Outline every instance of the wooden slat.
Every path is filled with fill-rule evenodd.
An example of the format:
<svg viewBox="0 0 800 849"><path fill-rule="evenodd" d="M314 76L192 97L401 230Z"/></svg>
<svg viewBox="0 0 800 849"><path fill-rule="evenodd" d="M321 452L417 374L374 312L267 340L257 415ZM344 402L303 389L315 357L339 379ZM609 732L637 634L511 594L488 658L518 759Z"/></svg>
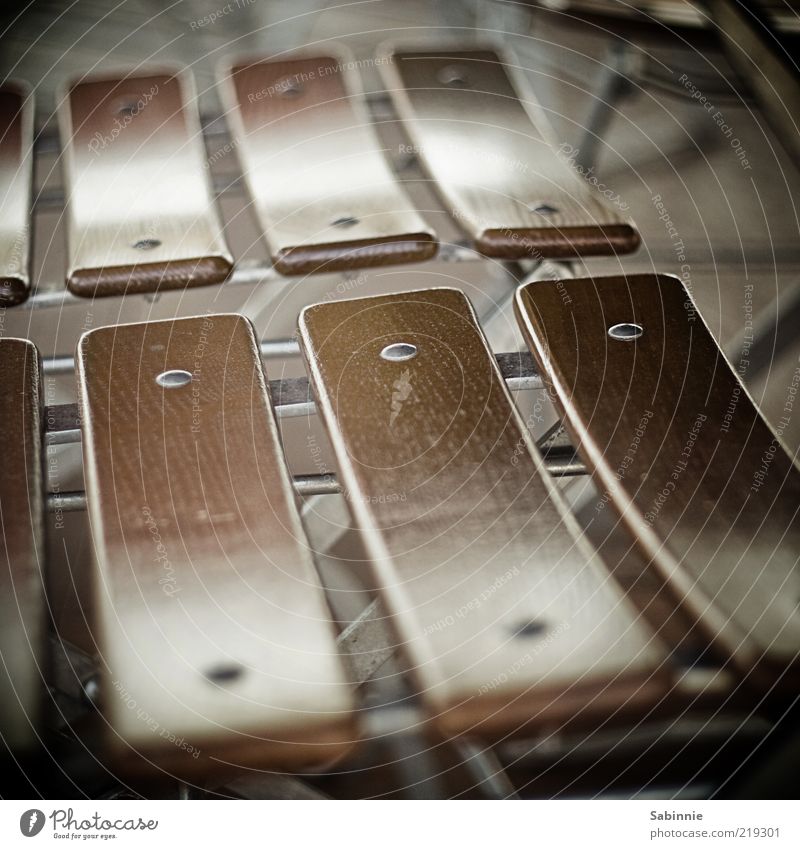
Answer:
<svg viewBox="0 0 800 849"><path fill-rule="evenodd" d="M640 239L620 208L612 205L574 171L567 158L556 153L547 119L531 93L520 88L520 82L512 79L499 54L489 50L400 50L384 55L380 68L387 86L421 160L455 219L472 237L478 250L487 256L509 259L529 257L547 258L624 253L634 250Z"/></svg>
<svg viewBox="0 0 800 849"><path fill-rule="evenodd" d="M595 510L615 509L673 595L712 642L719 655L762 686L797 686L800 635L798 555L800 551L800 473L773 430L766 424L701 319L681 282L666 276L636 275L531 284L518 290L517 309L530 346L547 378L578 450L596 476L601 495ZM640 338L620 340L611 337L608 329L623 322L641 326ZM786 387L785 424L792 415L798 381Z"/></svg>
<svg viewBox="0 0 800 849"><path fill-rule="evenodd" d="M0 89L0 207L2 211L0 218L0 306L12 306L26 300L30 292L30 226L29 222L32 182L33 153L33 96L25 86L15 83L4 83Z"/></svg>
<svg viewBox="0 0 800 849"><path fill-rule="evenodd" d="M290 275L378 266L429 259L437 251L437 241L391 174L363 103L355 71L348 67L347 56L320 56L240 63L227 70L222 80L230 120L244 175L277 271Z"/></svg>
<svg viewBox="0 0 800 849"><path fill-rule="evenodd" d="M91 297L155 291L221 283L231 271L232 259L225 244L219 216L212 197L192 78L188 72L161 72L79 81L68 88L59 110L67 194L69 263L68 286L74 294Z"/></svg>
<svg viewBox="0 0 800 849"><path fill-rule="evenodd" d="M10 748L29 746L36 742L36 727L41 717L42 697L45 691L42 674L42 659L45 636L45 602L43 586L43 489L40 428L40 360L35 346L25 339L0 338L0 430L4 441L0 489L0 689L0 738Z"/></svg>
<svg viewBox="0 0 800 849"><path fill-rule="evenodd" d="M416 678L419 693L433 722L445 733L504 734L553 724L604 722L651 705L667 685L661 650L635 616L579 534L515 408L467 299L457 290L435 289L395 295L328 303L305 308L300 318L300 336L321 413L331 436L347 498L373 564L374 581ZM417 356L404 361L386 361L383 348L398 343L415 345Z"/></svg>
<svg viewBox="0 0 800 849"><path fill-rule="evenodd" d="M97 641L105 671L102 696L116 748L140 751L163 767L183 769L216 756L226 762L300 766L325 760L345 749L351 739L351 696L346 686L329 613L300 522L251 325L241 316L216 316L104 328L82 336L78 357L88 507L96 549ZM168 389L158 383L160 374L184 370L192 377L188 383Z"/></svg>

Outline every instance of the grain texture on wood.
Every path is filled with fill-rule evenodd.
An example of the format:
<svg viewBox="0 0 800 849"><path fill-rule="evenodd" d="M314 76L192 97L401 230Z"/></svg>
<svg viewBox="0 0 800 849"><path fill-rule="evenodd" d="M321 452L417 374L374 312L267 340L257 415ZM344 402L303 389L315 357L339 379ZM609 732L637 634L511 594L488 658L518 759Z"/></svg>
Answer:
<svg viewBox="0 0 800 849"><path fill-rule="evenodd" d="M0 306L13 306L27 299L30 293L30 225L33 155L33 123L34 117L33 96L26 86L6 81L0 88L0 204L2 211L0 218Z"/></svg>
<svg viewBox="0 0 800 849"><path fill-rule="evenodd" d="M453 216L472 238L477 249L486 256L508 259L549 258L625 253L637 248L639 237L622 212L579 176L565 156L556 151L545 115L531 93L521 90L498 54L488 50L397 50L379 66L420 159Z"/></svg>
<svg viewBox="0 0 800 849"><path fill-rule="evenodd" d="M321 413L331 436L347 498L373 564L373 579L415 676L419 695L432 722L444 733L475 733L493 736L567 723L589 724L648 709L669 684L661 650L580 536L515 407L466 297L457 290L436 289L310 306L301 313L300 336ZM392 361L392 354L412 353L395 345L415 346L416 356Z"/></svg>
<svg viewBox="0 0 800 849"><path fill-rule="evenodd" d="M40 423L40 360L35 346L26 339L0 339L0 428L4 441L0 487L0 670L0 734L7 745L14 748L35 744L45 690L42 663L45 637L46 615L44 591L43 488Z"/></svg>
<svg viewBox="0 0 800 849"><path fill-rule="evenodd" d="M83 335L78 352L79 386L82 411L87 500L96 552L96 638L105 672L102 699L118 752L128 747L166 768L184 770L215 757L230 763L299 767L329 759L350 745L352 704L327 607L299 517L251 324L241 316L216 316L104 328Z"/></svg>
<svg viewBox="0 0 800 849"><path fill-rule="evenodd" d="M614 509L674 597L697 624L723 661L728 661L760 687L797 687L800 634L798 557L800 553L800 473L775 432L767 425L703 322L681 282L668 276L637 275L536 283L519 289L516 305L524 333L559 406L577 449L596 477L600 496L595 510ZM787 386L785 416L792 416L798 380Z"/></svg>
<svg viewBox="0 0 800 849"><path fill-rule="evenodd" d="M70 85L58 113L64 153L69 252L68 287L74 294L88 297L120 295L222 283L229 274L233 263L223 236L220 218L212 196L192 77L187 70L84 80Z"/></svg>
<svg viewBox="0 0 800 849"><path fill-rule="evenodd" d="M437 241L391 174L362 100L355 74L343 57L324 56L238 63L225 73L222 83L235 142L245 178L277 271L289 275L362 268L429 259L437 252Z"/></svg>

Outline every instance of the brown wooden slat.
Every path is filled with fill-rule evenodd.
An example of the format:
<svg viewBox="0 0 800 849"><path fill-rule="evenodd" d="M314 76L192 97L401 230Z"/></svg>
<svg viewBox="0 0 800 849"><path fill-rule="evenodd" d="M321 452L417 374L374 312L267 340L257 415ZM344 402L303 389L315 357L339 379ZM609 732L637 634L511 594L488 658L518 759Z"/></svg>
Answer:
<svg viewBox="0 0 800 849"><path fill-rule="evenodd" d="M96 552L97 641L105 670L102 697L117 753L137 751L165 768L184 770L215 757L226 762L298 767L326 760L349 747L352 700L336 648L332 623L299 517L251 324L239 315L215 316L104 328L83 335L78 352L87 499ZM178 369L192 376L187 384L164 389L158 376Z"/></svg>
<svg viewBox="0 0 800 849"><path fill-rule="evenodd" d="M419 693L431 719L443 733L505 734L544 726L605 721L652 706L669 684L661 649L633 613L580 535L522 422L465 296L457 290L436 289L311 306L300 315L300 337L320 410L330 434L347 498L373 564L373 579L415 675ZM417 346L417 356L405 361L388 361L381 356L385 347L399 342Z"/></svg>
<svg viewBox="0 0 800 849"><path fill-rule="evenodd" d="M30 293L30 221L33 157L32 151L34 110L33 97L27 86L7 81L0 88L0 207L2 211L0 218L0 306L13 306L26 300Z"/></svg>
<svg viewBox="0 0 800 849"><path fill-rule="evenodd" d="M420 159L455 218L474 240L476 248L487 256L507 259L546 258L625 253L635 250L640 239L621 209L604 200L554 149L551 130L541 108L530 92L521 90L496 52L488 50L400 50L386 54L379 68Z"/></svg>
<svg viewBox="0 0 800 849"><path fill-rule="evenodd" d="M595 510L615 509L674 598L694 620L721 657L762 686L797 687L800 634L798 555L800 551L800 472L760 414L701 319L683 285L675 278L648 274L539 283L519 288L516 304L522 328L549 384L579 453L594 472L601 495ZM610 337L609 328L621 323L634 323L644 330L639 338L620 340ZM792 416L798 381L787 387L785 416Z"/></svg>
<svg viewBox="0 0 800 849"><path fill-rule="evenodd" d="M44 551L43 542L43 483L40 428L40 359L34 344L24 339L0 338L0 428L4 441L0 490L0 684L0 737L11 748L30 746L35 743L45 689L42 674L45 633L45 602L43 584Z"/></svg>
<svg viewBox="0 0 800 849"><path fill-rule="evenodd" d="M69 261L68 287L74 294L88 297L119 295L221 283L230 273L233 262L224 240L220 219L212 196L192 77L188 71L154 71L143 74L83 80L70 85L58 113L64 153L67 200Z"/></svg>
<svg viewBox="0 0 800 849"><path fill-rule="evenodd" d="M348 68L347 58L327 55L241 63L227 70L222 81L229 117L246 181L277 271L291 275L369 267L430 259L437 251L436 239L391 174L363 103L355 71Z"/></svg>

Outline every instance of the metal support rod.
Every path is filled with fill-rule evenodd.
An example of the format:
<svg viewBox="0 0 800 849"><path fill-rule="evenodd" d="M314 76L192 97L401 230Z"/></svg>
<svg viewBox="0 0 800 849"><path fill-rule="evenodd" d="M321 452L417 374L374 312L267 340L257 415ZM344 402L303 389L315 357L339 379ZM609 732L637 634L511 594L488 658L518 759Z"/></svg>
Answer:
<svg viewBox="0 0 800 849"><path fill-rule="evenodd" d="M705 0L704 5L719 35L727 58L748 89L755 97L761 110L786 151L796 159L800 154L800 74L796 60L769 21L754 5L722 0Z"/></svg>
<svg viewBox="0 0 800 849"><path fill-rule="evenodd" d="M315 495L346 494L340 482L333 473L317 474L294 475L293 481L296 494L303 497ZM557 447L544 452L545 465L549 473L556 477L568 477L586 474L586 468L576 457L572 447ZM86 497L84 491L70 491L68 492L52 492L47 495L47 510L51 513L78 512L86 509Z"/></svg>
<svg viewBox="0 0 800 849"><path fill-rule="evenodd" d="M636 67L636 55L628 45L623 43L615 43L610 51L608 66L602 75L598 91L585 124L585 129L576 154L576 162L587 174L596 167L601 143L609 128L615 115L617 104L634 90L631 79Z"/></svg>
<svg viewBox="0 0 800 849"><path fill-rule="evenodd" d="M269 388L277 418L285 418L314 415L316 411L314 398L307 377L269 381ZM63 404L46 407L44 416L45 430L45 441L46 445L68 444L80 441L80 420L77 404ZM542 388L542 383L532 356L529 352L497 353L496 360L509 389L516 391ZM296 341L289 339L261 343L262 355L268 357L283 357L299 351Z"/></svg>
<svg viewBox="0 0 800 849"><path fill-rule="evenodd" d="M316 414L316 407L307 377L270 381L270 393L277 416L282 418ZM77 404L65 404L46 407L44 418L45 428L44 439L46 445L72 444L80 441L81 437L79 412ZM542 388L542 383L530 352L509 352L496 355L498 366L509 388L516 391ZM573 447L562 442L541 447L546 468L554 477L565 477L587 474L585 467L576 456ZM315 495L338 494L344 492L334 474L295 475L294 483L297 494L303 497ZM50 493L47 498L47 510L52 513L74 512L86 509L85 493L80 491ZM287 339L262 343L262 356L286 356L299 351L296 341Z"/></svg>

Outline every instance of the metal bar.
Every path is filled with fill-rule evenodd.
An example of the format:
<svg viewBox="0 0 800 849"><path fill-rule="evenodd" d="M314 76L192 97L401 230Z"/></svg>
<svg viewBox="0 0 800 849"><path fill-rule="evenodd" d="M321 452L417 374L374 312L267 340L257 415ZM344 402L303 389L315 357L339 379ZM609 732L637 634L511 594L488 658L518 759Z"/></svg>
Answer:
<svg viewBox="0 0 800 849"><path fill-rule="evenodd" d="M84 491L68 491L66 492L56 492L48 493L46 502L47 512L55 514L70 512L78 512L86 510L86 496Z"/></svg>
<svg viewBox="0 0 800 849"><path fill-rule="evenodd" d="M333 473L315 474L295 475L293 479L296 493L302 497L343 493L342 485ZM549 473L556 477L566 477L586 474L586 468L576 457L571 446L567 448L552 449L544 453L545 465ZM86 500L84 491L50 492L47 497L47 510L51 513L76 512L86 510Z"/></svg>
<svg viewBox="0 0 800 849"><path fill-rule="evenodd" d="M455 742L455 746L463 761L463 765L476 783L476 787L480 789L486 798L497 799L506 799L519 798L516 790L505 771L493 749L485 747L465 738L461 738Z"/></svg>
<svg viewBox="0 0 800 849"><path fill-rule="evenodd" d="M326 474L315 474L295 475L293 479L296 493L300 496L338 494L342 492L342 487L335 475L330 473Z"/></svg>
<svg viewBox="0 0 800 849"><path fill-rule="evenodd" d="M337 640L351 684L359 685L370 679L385 661L395 653L396 641L391 637L388 622L389 618L376 598L348 625L338 635Z"/></svg>
<svg viewBox="0 0 800 849"><path fill-rule="evenodd" d="M314 414L316 405L306 377L270 381L269 386L271 398L279 418L303 416ZM517 391L542 388L542 383L532 356L529 352L511 352L495 354L501 372L510 390ZM73 443L80 440L80 421L77 403L48 406L45 411L45 440L48 445ZM300 352L297 343L289 338L261 343L262 358L295 356Z"/></svg>
<svg viewBox="0 0 800 849"><path fill-rule="evenodd" d="M608 63L603 73L587 119L576 157L577 164L588 174L596 167L601 145L614 119L618 103L635 90L631 79L639 69L638 51L633 51L629 44L622 42L614 44L609 52Z"/></svg>
<svg viewBox="0 0 800 849"><path fill-rule="evenodd" d="M567 449L553 449L544 453L545 466L550 474L555 477L570 477L588 474L585 466L576 456L571 446Z"/></svg>
<svg viewBox="0 0 800 849"><path fill-rule="evenodd" d="M753 8L730 0L705 0L704 4L721 40L728 60L753 94L765 116L784 148L795 157L800 154L800 130L797 117L800 113L800 73L795 62L768 21Z"/></svg>
<svg viewBox="0 0 800 849"><path fill-rule="evenodd" d="M317 409L306 377L270 381L269 390L278 418L314 415ZM81 441L80 419L78 405L73 403L45 407L45 444L50 445L74 444ZM498 365L509 389L518 391L542 388L542 383L531 354L527 352L507 352L496 354ZM586 474L586 470L570 445L558 443L544 448L543 454L548 471L557 478ZM303 497L341 493L341 485L333 474L296 475L294 481L296 493ZM50 493L47 503L49 513L85 510L85 496L82 491ZM300 352L296 342L289 338L260 344L263 358L292 356Z"/></svg>

